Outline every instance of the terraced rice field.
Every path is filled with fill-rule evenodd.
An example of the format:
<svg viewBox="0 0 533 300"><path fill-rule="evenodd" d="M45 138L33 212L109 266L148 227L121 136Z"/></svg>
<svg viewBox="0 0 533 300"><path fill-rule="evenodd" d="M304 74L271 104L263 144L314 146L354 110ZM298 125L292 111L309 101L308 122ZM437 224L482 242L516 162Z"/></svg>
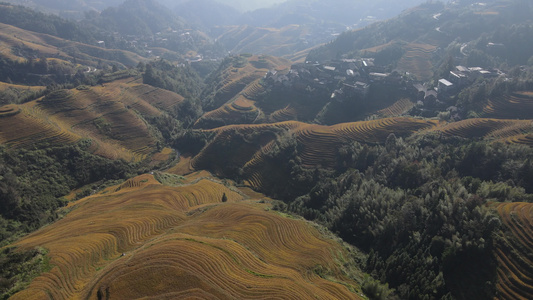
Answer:
<svg viewBox="0 0 533 300"><path fill-rule="evenodd" d="M294 53L282 56L282 57L287 59L294 63L304 63L309 53L309 52L322 46L322 45L319 44L310 48Z"/></svg>
<svg viewBox="0 0 533 300"><path fill-rule="evenodd" d="M26 237L15 244L22 248L44 247L49 250L51 271L35 279L27 289L15 295L12 299L108 299L112 298L133 299L146 297L152 299L200 298L205 299L281 298L286 299L318 298L323 299L358 299L358 288L355 282L345 277L337 260L346 254L341 246L321 235L316 229L305 221L290 219L266 210L265 206L208 178L197 178L190 184L177 187L162 186L150 175L143 175L77 202L72 206L73 210L65 218ZM321 277L314 271L318 268L324 271ZM229 202L221 203L223 193Z"/></svg>
<svg viewBox="0 0 533 300"><path fill-rule="evenodd" d="M402 115L406 113L412 108L413 108L414 104L413 102L406 98L396 101L393 105L377 112L382 117L394 117Z"/></svg>
<svg viewBox="0 0 533 300"><path fill-rule="evenodd" d="M0 107L0 118L3 118L12 116L17 114L21 111L18 105L12 104L8 104L10 105L7 105Z"/></svg>
<svg viewBox="0 0 533 300"><path fill-rule="evenodd" d="M220 36L217 39L223 43L228 43L234 48L227 49L234 53L269 53L273 55L280 56L287 53L291 53L290 49L294 49L298 41L309 33L308 29L302 26L292 25L288 25L282 28L259 28L246 25L230 27Z"/></svg>
<svg viewBox="0 0 533 300"><path fill-rule="evenodd" d="M250 111L256 109L254 105L254 102L249 100L245 97L243 96L241 96L237 98L231 105L234 109L242 111Z"/></svg>
<svg viewBox="0 0 533 300"><path fill-rule="evenodd" d="M119 101L122 92L118 85L113 85L109 84L104 87L94 87L89 90L72 90L67 92L71 95L64 98L47 101L46 98L39 102L38 108L46 112L50 117L58 122L65 123L69 130L76 132L80 132L88 137L104 142L108 140L112 140L123 148L129 150L134 156L136 160L141 160L154 150L155 144L155 140L151 135L147 126L134 112L126 108L127 104ZM154 114L161 113L154 108L150 112Z"/></svg>
<svg viewBox="0 0 533 300"><path fill-rule="evenodd" d="M207 168L218 174L226 165L233 165L237 167L242 167L244 179L252 187L260 189L267 178L273 176L278 170L264 161L265 156L276 145L274 131L278 134L289 131L293 134L298 144L298 155L301 159L303 167L312 168L318 167L331 168L336 166L338 148L344 144L354 141L366 143L383 143L392 132L397 136L406 136L418 131L434 128L438 125L437 121L398 117L378 120L340 124L332 126L324 126L293 121L272 124L250 125L234 125L208 130L217 134L213 140L196 156L191 160L191 167L198 170ZM233 140L253 133L257 135L266 133L261 143L250 141L250 145L235 149L232 145L237 142ZM240 141L239 145L248 144Z"/></svg>
<svg viewBox="0 0 533 300"><path fill-rule="evenodd" d="M29 48L43 55L52 55L57 53L57 49L48 45L38 37L38 35L32 33L12 26L0 23L0 55L5 58L13 61L24 62L27 60L23 56L12 49L19 47Z"/></svg>
<svg viewBox="0 0 533 300"><path fill-rule="evenodd" d="M210 125L210 121L217 120L221 120L225 124L241 124L252 123L257 116L258 110L252 102L246 99L243 99L239 97L236 101L225 105L217 109L204 114L201 118L196 121L193 128L204 128L206 129L214 127Z"/></svg>
<svg viewBox="0 0 533 300"><path fill-rule="evenodd" d="M282 122L286 121L295 120L297 119L298 111L293 105L289 104L284 108L276 111L272 113L269 117L270 120L274 122Z"/></svg>
<svg viewBox="0 0 533 300"><path fill-rule="evenodd" d="M265 89L260 82L260 78L249 85L243 90L242 94L246 99L253 100L257 100L257 98L261 93L265 92Z"/></svg>
<svg viewBox="0 0 533 300"><path fill-rule="evenodd" d="M383 50L387 48L395 43L395 41L391 41L385 44L380 45L373 47L360 50L361 52L365 54L368 53L374 53L374 54Z"/></svg>
<svg viewBox="0 0 533 300"><path fill-rule="evenodd" d="M533 96L532 92L525 91L521 92L518 92L495 98L489 100L488 104L484 107L483 112L484 116L493 118L512 119L530 119L533 114Z"/></svg>
<svg viewBox="0 0 533 300"><path fill-rule="evenodd" d="M74 133L67 131L52 123L33 114L24 106L11 105L0 108L0 143L10 147L24 147L32 144L45 142L53 144L57 143L66 144L75 142L81 138Z"/></svg>
<svg viewBox="0 0 533 300"><path fill-rule="evenodd" d="M221 125L220 122L223 122L224 125L239 124L247 124L252 123L258 116L260 112L255 105L255 100L260 93L264 92L264 88L259 81L262 79L257 79L245 86L243 90L241 91L229 102L215 110L206 113L194 123L194 128L210 129Z"/></svg>
<svg viewBox="0 0 533 300"><path fill-rule="evenodd" d="M507 140L512 141L515 137L523 135L524 132L530 131L533 124L531 120L512 120L498 119L477 118L473 119L467 119L462 121L450 123L435 130L439 131L449 136L457 136L465 138L488 138L500 140Z"/></svg>
<svg viewBox="0 0 533 300"><path fill-rule="evenodd" d="M515 136L512 138L508 139L508 142L511 143L521 144L533 147L533 134L530 133L530 134L519 135Z"/></svg>
<svg viewBox="0 0 533 300"><path fill-rule="evenodd" d="M435 46L427 44L420 44L412 43L407 45L405 49L406 51L404 55L398 63L398 69L409 72L420 80L428 80L433 76L431 58L432 52L436 50Z"/></svg>
<svg viewBox="0 0 533 300"><path fill-rule="evenodd" d="M338 163L337 158L337 151L342 145L354 141L365 143L384 143L388 136L393 133L397 136L407 136L414 133L420 133L436 131L448 136L456 136L470 139L474 138L485 139L509 143L515 143L533 146L532 120L471 119L445 124L435 120L428 120L405 117L394 117L368 121L338 124L331 126L324 126L293 121L277 123L256 125L235 125L222 127L206 131L216 134L215 138L197 155L192 158L190 167L197 170L206 168L220 175L224 174L223 169L230 165L243 170L242 179L250 186L261 191L272 176L285 176L283 168L273 166L267 162L268 153L277 146L275 136L287 131L296 138L298 155L303 166L307 168L335 168ZM241 137L253 134L262 134L270 131L260 143L252 141L243 141ZM236 149L235 144L246 145Z"/></svg>
<svg viewBox="0 0 533 300"><path fill-rule="evenodd" d="M506 229L511 233L511 236L506 235L502 235L496 247L496 255L498 263L498 281L496 286L499 294L497 297L501 299L532 299L533 293L533 204L516 202L514 203L501 203L492 205L500 216Z"/></svg>
<svg viewBox="0 0 533 300"><path fill-rule="evenodd" d="M0 119L0 142L10 147L20 147L41 142L46 142L52 144L74 143L81 138L89 138L93 140L92 150L97 154L114 159L121 158L130 161L139 161L148 158L155 150L156 139L152 135L144 120L138 116L157 116L162 114L161 110L171 108L183 101L183 97L171 92L136 83L130 79L126 79L80 90L75 89L59 91L46 97L17 106L5 106Z"/></svg>
<svg viewBox="0 0 533 300"><path fill-rule="evenodd" d="M153 159L159 161L165 161L169 159L170 157L174 152L171 148L164 148L163 150L156 154L155 154Z"/></svg>
<svg viewBox="0 0 533 300"><path fill-rule="evenodd" d="M96 66L99 60L110 64L117 63L129 66L134 66L145 59L134 53L120 50L105 49L95 46L83 44L66 40L49 35L28 31L12 26L0 23L0 56L16 61L25 62L27 58L12 49L19 47L23 47L26 49L30 49L39 56L50 57L58 57L63 63L68 64L75 59L81 64L89 66Z"/></svg>
<svg viewBox="0 0 533 300"><path fill-rule="evenodd" d="M0 83L0 91L4 91L10 89L22 92L35 92L40 91L45 89L47 87L41 86L28 86L12 84L1 82Z"/></svg>
<svg viewBox="0 0 533 300"><path fill-rule="evenodd" d="M216 89L214 97L215 107L219 107L225 104L236 99L238 95L243 95L246 99L254 101L258 94L264 91L259 81L270 69L284 70L290 67L290 63L286 60L268 56L252 56L246 59L249 62L245 65L239 68L232 66L222 72L221 76L222 80L215 89Z"/></svg>

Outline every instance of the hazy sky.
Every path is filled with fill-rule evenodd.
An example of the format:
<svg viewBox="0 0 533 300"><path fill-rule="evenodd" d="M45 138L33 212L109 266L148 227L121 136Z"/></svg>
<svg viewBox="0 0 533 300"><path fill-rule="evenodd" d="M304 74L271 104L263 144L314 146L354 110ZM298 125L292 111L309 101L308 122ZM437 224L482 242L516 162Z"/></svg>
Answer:
<svg viewBox="0 0 533 300"><path fill-rule="evenodd" d="M215 0L217 1L234 7L240 10L244 11L253 10L259 8L268 7L273 5L274 4L285 2L287 0Z"/></svg>

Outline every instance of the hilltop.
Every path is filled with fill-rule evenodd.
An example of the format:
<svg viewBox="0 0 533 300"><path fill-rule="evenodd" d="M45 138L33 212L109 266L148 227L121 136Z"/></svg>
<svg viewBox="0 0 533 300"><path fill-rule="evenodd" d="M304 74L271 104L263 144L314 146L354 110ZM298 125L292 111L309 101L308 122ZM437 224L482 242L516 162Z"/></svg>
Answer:
<svg viewBox="0 0 533 300"><path fill-rule="evenodd" d="M269 200L260 195L249 196L232 186L226 186L205 174L194 174L189 177L178 177L179 184L172 186L163 185L157 179L173 175L159 173L154 176L142 175L129 180L120 185L110 187L99 193L71 204L68 216L54 224L21 240L13 246L26 251L37 246L46 248L49 272L37 277L27 289L14 295L12 299L38 299L45 295L51 295L55 298L149 297L189 297L193 295L206 299L222 299L264 296L298 298L317 295L323 298L358 298L358 285L345 276L339 261L349 259L350 254L336 242L326 237L310 224L302 220L288 218L269 209Z"/></svg>

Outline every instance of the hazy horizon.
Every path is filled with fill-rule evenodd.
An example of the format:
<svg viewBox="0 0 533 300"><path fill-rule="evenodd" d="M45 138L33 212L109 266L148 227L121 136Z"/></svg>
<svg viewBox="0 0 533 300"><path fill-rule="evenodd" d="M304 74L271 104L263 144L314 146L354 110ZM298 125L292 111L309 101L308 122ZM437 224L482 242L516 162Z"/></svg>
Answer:
<svg viewBox="0 0 533 300"><path fill-rule="evenodd" d="M273 5L285 2L288 0L216 0L216 1L233 7L243 12L255 10L261 8L270 7Z"/></svg>

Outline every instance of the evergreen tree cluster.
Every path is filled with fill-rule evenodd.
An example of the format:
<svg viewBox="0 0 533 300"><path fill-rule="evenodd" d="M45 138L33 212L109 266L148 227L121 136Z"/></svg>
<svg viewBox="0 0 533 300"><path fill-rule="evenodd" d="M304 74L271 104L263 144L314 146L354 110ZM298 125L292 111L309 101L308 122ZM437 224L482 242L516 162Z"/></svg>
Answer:
<svg viewBox="0 0 533 300"><path fill-rule="evenodd" d="M73 145L57 146L42 145L33 149L0 149L0 202L0 245L5 243L21 234L29 232L59 218L58 209L67 204L62 197L68 194L74 189L98 182L130 178L134 174L135 168L126 162L118 160L114 161L97 156L88 152L91 142L85 140Z"/></svg>
<svg viewBox="0 0 533 300"><path fill-rule="evenodd" d="M533 150L528 147L470 141L454 138L446 138L435 135L427 135L408 141L390 135L385 145L366 145L354 143L339 149L339 164L335 175L319 170L312 172L300 170L295 173L306 176L312 187L306 194L296 198L286 200L288 210L325 225L345 240L368 253L365 270L383 282L387 282L400 299L454 299L493 298L496 275L496 263L492 250L502 221L486 205L492 201L533 201L533 165L531 161ZM284 186L296 184L302 180L291 176Z"/></svg>

